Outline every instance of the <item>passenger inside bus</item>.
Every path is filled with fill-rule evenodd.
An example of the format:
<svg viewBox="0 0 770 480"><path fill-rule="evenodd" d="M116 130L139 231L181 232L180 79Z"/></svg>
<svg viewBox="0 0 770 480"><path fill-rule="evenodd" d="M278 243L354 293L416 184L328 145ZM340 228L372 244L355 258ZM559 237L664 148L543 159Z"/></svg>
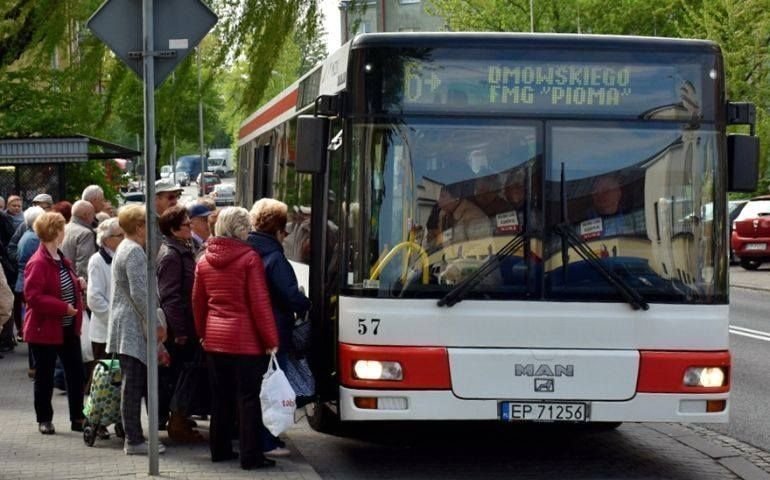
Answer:
<svg viewBox="0 0 770 480"><path fill-rule="evenodd" d="M427 252L431 252L445 247L453 243L457 243L469 240L485 238L491 236L491 222L485 213L472 200L472 184L468 182L459 182L442 187L438 200L427 222Z"/></svg>
<svg viewBox="0 0 770 480"><path fill-rule="evenodd" d="M634 234L644 231L644 224L643 211L630 211L623 203L623 179L617 174L606 174L596 178L593 183L591 196L592 206L588 213L586 220L582 221L579 226L579 233L585 240L592 239Z"/></svg>

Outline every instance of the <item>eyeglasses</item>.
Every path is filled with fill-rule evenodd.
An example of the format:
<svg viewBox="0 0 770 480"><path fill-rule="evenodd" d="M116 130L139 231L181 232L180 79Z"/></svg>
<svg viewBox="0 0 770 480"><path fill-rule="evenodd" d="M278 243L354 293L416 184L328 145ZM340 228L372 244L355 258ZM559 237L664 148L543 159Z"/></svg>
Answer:
<svg viewBox="0 0 770 480"><path fill-rule="evenodd" d="M117 234L111 235L110 237L116 238L120 238L124 237L124 233L119 233Z"/></svg>
<svg viewBox="0 0 770 480"><path fill-rule="evenodd" d="M166 199L169 200L178 199L181 197L181 193L169 193L167 194L166 195Z"/></svg>
<svg viewBox="0 0 770 480"><path fill-rule="evenodd" d="M190 221L185 221L187 222L183 222L182 221L181 226L191 227L192 222Z"/></svg>

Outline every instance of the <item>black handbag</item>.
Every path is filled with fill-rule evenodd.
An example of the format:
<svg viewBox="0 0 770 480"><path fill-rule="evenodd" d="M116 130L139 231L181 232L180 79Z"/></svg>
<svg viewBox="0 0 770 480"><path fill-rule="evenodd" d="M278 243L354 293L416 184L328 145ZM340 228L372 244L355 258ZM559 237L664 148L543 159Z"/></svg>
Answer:
<svg viewBox="0 0 770 480"><path fill-rule="evenodd" d="M182 412L187 415L207 415L210 413L211 399L211 395L207 369L204 351L199 347L194 356L193 361L185 363L177 381L170 403L170 410L174 412Z"/></svg>
<svg viewBox="0 0 770 480"><path fill-rule="evenodd" d="M295 323L292 332L292 342L293 352L299 356L303 356L309 352L311 345L311 323L307 314L306 314L304 318L298 319Z"/></svg>

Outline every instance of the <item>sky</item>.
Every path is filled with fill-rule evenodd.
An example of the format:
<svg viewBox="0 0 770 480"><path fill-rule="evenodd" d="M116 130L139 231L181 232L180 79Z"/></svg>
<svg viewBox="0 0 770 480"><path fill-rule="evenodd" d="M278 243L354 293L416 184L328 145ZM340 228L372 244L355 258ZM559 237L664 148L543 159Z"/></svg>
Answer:
<svg viewBox="0 0 770 480"><path fill-rule="evenodd" d="M321 0L321 9L325 17L324 27L326 31L326 40L327 50L329 54L335 51L340 45L341 32L340 31L340 23L339 0Z"/></svg>

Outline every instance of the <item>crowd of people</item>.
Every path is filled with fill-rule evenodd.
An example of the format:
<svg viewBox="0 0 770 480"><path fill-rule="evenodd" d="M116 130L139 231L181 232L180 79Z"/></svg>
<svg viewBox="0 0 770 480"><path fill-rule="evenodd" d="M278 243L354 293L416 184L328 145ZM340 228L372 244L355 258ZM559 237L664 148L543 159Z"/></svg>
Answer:
<svg viewBox="0 0 770 480"><path fill-rule="evenodd" d="M29 375L34 381L34 409L40 434L56 434L52 397L57 369L63 370L71 431L83 431L86 421L83 407L95 361L118 358L122 374L120 414L125 435L124 452L129 455L148 453L141 420L141 401L147 397L147 329L158 329L159 427L174 444L206 441L195 423L210 418L209 443L212 462L239 459L244 470L275 465L271 457L290 455L283 442L263 427L259 397L262 377L273 353L282 364L291 352L291 333L296 317L304 315L311 307L284 253L282 243L287 234L288 209L284 203L269 198L258 201L250 211L237 206L218 210L214 202L204 198L179 206L182 189L166 180L157 180L154 212L146 212L144 205L128 204L115 212L98 185L88 186L77 201L56 203L49 194L41 193L24 212L21 197L10 196L0 214L0 325L4 325L0 344L6 353L22 343L29 345ZM199 393L182 387L185 369L198 367L207 377L206 398L187 398ZM156 257L157 292L148 291L147 264L149 254ZM158 295L158 318L147 318L148 295ZM155 229L161 241L156 253L146 243L148 229ZM97 436L109 439L108 426L98 425ZM233 449L232 439L239 438L239 453Z"/></svg>

